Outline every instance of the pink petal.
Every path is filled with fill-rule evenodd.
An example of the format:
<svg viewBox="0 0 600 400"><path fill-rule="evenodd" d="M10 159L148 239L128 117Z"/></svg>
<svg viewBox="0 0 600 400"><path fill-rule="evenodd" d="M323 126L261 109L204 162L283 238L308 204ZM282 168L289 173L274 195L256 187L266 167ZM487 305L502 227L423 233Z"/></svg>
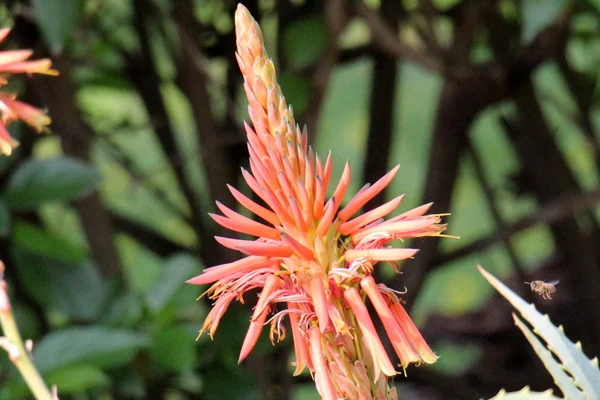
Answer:
<svg viewBox="0 0 600 400"><path fill-rule="evenodd" d="M327 365L325 358L322 351L321 338L321 332L316 328L311 328L309 331L311 356L315 369L315 380L317 384L317 389L323 400L337 400L337 395Z"/></svg>
<svg viewBox="0 0 600 400"><path fill-rule="evenodd" d="M345 251L345 257L347 261L351 261L362 258L375 261L394 261L412 258L418 251L418 249L394 248L383 248L381 249L350 249Z"/></svg>
<svg viewBox="0 0 600 400"><path fill-rule="evenodd" d="M349 221L345 222L341 224L339 230L342 235L349 235L354 231L365 226L378 219L386 216L400 205L403 199L404 195L400 195L394 199L389 201L382 205Z"/></svg>
<svg viewBox="0 0 600 400"><path fill-rule="evenodd" d="M228 248L236 250L248 255L252 255L268 257L290 257L293 253L292 248L278 244L265 242L235 239L215 236L215 239L222 245Z"/></svg>
<svg viewBox="0 0 600 400"><path fill-rule="evenodd" d="M357 289L352 287L348 289L344 292L344 297L354 313L372 358L374 366L374 379L378 380L381 372L388 376L395 376L396 372L386 352L370 317L367 309Z"/></svg>
<svg viewBox="0 0 600 400"><path fill-rule="evenodd" d="M204 284L211 283L230 275L241 272L248 272L265 266L269 261L269 259L265 257L254 256L250 256L231 263L228 263L204 269L202 274L187 281L185 283L194 284Z"/></svg>
<svg viewBox="0 0 600 400"><path fill-rule="evenodd" d="M401 330L385 300L381 294L373 278L370 276L361 280L361 286L369 298L381 320L392 345L397 354L400 359L403 368L405 368L412 362L420 361L421 357L413 347L411 342L406 338Z"/></svg>
<svg viewBox="0 0 600 400"><path fill-rule="evenodd" d="M354 214L365 204L383 190L391 181L395 176L399 168L399 165L385 175L369 188L363 192L357 195L349 202L345 208L338 213L338 218L342 221L346 221Z"/></svg>

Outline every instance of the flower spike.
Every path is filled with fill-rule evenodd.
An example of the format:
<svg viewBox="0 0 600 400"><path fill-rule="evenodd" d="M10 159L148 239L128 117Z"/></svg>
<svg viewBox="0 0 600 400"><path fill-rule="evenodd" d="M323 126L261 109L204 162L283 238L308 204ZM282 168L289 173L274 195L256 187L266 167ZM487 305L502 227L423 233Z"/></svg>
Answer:
<svg viewBox="0 0 600 400"><path fill-rule="evenodd" d="M278 83L275 69L266 52L260 27L244 6L239 5L235 14L236 58L244 79L244 87L249 103L249 114L253 127L245 125L248 144L250 171L242 169L243 178L259 200L255 201L232 186L228 187L239 204L262 220L256 221L217 202L222 215L210 214L218 224L235 232L251 235L254 239L216 237L217 242L226 247L247 254L241 260L205 269L202 274L187 281L192 284L213 284L206 293L215 303L201 330L213 335L222 316L233 299L242 300L244 294L255 289L261 290L240 355L240 363L254 347L265 324L269 324L272 343L286 336L281 321L287 316L290 322L296 358L294 376L308 368L314 377L317 388L323 398L397 399L396 391L386 381L397 372L384 347L365 303L370 302L380 319L402 367L407 368L410 363L433 363L436 358L401 305L398 292L376 283L372 275L379 262L395 262L416 256L417 249L388 247L390 241L413 237L438 236L446 229L439 215L424 215L430 205L421 206L384 221L401 204L402 195L364 214L357 214L364 205L388 186L399 170L397 166L372 185L366 185L340 210L341 205L350 183L350 165L346 164L331 198L325 198L332 179L333 164L330 152L323 163L308 145L306 129L300 129Z"/></svg>

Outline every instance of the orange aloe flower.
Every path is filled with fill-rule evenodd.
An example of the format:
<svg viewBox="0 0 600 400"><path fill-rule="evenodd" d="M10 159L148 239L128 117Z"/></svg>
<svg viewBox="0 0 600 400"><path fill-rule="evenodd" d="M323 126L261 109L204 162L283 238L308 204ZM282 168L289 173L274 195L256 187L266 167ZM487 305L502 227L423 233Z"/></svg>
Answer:
<svg viewBox="0 0 600 400"><path fill-rule="evenodd" d="M38 132L44 132L51 121L45 112L25 103L16 100L16 95L9 93L0 92L0 153L10 155L13 149L18 146L18 142L11 137L6 127L9 122L16 120L21 120L33 128ZM32 74L37 73L51 75L58 75L57 71L51 69L51 59L32 60L34 61L27 60L31 57L33 51L20 49L18 50L0 51L0 87L8 83L7 76L11 74L20 73ZM2 42L10 32L10 28L4 28L0 30L0 42Z"/></svg>
<svg viewBox="0 0 600 400"><path fill-rule="evenodd" d="M372 185L366 185L340 210L341 203L350 182L350 168L347 163L331 198L326 199L332 172L331 154L323 163L307 144L307 132L296 125L291 106L287 105L276 79L275 69L265 50L260 27L244 6L239 5L235 14L237 60L242 73L253 127L245 125L248 141L250 171L241 170L245 181L264 205L259 204L229 185L230 191L240 204L260 218L260 223L216 202L223 215L210 215L218 224L233 231L257 237L255 241L216 237L219 244L247 255L237 261L204 269L202 274L187 281L192 284L213 284L205 293L215 302L199 333L208 332L212 338L224 313L233 300L243 301L243 294L254 289L261 289L239 357L240 363L252 351L265 325L270 325L271 342L282 340L286 334L284 319L289 318L296 358L294 375L300 374L306 366L313 375L319 392L324 399L396 399L395 387L388 387L387 378L398 373L385 350L365 303L368 299L379 317L403 369L411 363L434 363L437 357L428 346L403 307L396 291L374 281L372 274L377 262L394 262L415 256L417 249L394 248L387 246L393 240L427 236L440 236L445 229L438 215L425 215L431 204L421 206L389 219L383 219L400 205L402 195L362 215L358 211L391 182L400 167L395 168Z"/></svg>

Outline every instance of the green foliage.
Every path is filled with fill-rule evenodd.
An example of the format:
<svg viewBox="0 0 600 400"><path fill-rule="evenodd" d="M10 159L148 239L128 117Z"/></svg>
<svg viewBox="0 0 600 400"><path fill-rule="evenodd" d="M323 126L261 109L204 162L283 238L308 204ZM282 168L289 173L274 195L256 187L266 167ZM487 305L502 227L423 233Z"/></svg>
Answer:
<svg viewBox="0 0 600 400"><path fill-rule="evenodd" d="M49 309L57 311L71 318L81 320L92 320L97 317L103 306L106 293L106 288L97 270L90 262L76 263L68 263L41 257L19 250L15 255L17 260L17 273L22 282L27 293Z"/></svg>
<svg viewBox="0 0 600 400"><path fill-rule="evenodd" d="M100 182L100 177L92 167L82 161L63 156L50 159L28 159L12 174L5 191L4 196L11 209L18 210L35 210L43 203L53 201L68 201L77 199L93 191Z"/></svg>
<svg viewBox="0 0 600 400"><path fill-rule="evenodd" d="M306 67L316 62L324 51L326 47L327 34L325 22L323 16L315 15L294 22L287 26L284 33L282 50L284 51L283 58L294 68L301 68Z"/></svg>
<svg viewBox="0 0 600 400"><path fill-rule="evenodd" d="M75 327L54 331L39 341L33 352L34 359L40 372L44 374L48 374L71 365L79 365L83 364L101 368L114 368L130 362L138 350L149 345L149 341L146 336L129 330L123 330L109 329L102 326L88 326L86 327Z"/></svg>
<svg viewBox="0 0 600 400"><path fill-rule="evenodd" d="M17 221L14 226L12 238L15 244L21 249L35 255L69 263L79 263L87 260L87 249L81 247L71 243L61 236L46 231L34 225L21 221Z"/></svg>
<svg viewBox="0 0 600 400"><path fill-rule="evenodd" d="M550 321L549 317L538 312L533 304L527 303L514 292L482 268L478 267L480 271L493 287L509 301L520 313L524 320L530 323L538 337L532 331L517 315L513 314L514 322L524 334L544 364L565 397L570 400L585 399L600 399L600 374L597 357L590 361L581 350L581 344L571 342L565 335L562 327L556 327ZM518 399L529 400L547 398L554 398L549 391L543 393L530 393L528 388L516 393L500 393L493 399ZM547 343L543 345L539 338L543 339ZM554 357L558 358L560 364Z"/></svg>
<svg viewBox="0 0 600 400"><path fill-rule="evenodd" d="M66 42L73 32L79 23L83 14L85 0L33 0L33 10L44 38L53 52L58 53L62 51Z"/></svg>

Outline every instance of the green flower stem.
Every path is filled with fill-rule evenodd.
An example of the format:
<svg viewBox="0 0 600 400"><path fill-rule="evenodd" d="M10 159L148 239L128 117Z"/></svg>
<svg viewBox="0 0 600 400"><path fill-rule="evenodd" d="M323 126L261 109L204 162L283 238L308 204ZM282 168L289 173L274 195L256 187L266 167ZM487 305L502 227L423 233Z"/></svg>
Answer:
<svg viewBox="0 0 600 400"><path fill-rule="evenodd" d="M17 368L34 396L38 400L58 400L51 392L34 365L30 356L24 345L22 338L12 313L12 309L6 291L6 283L0 275L0 323L4 336L17 351L15 352L7 350L11 361ZM0 274L3 270L3 263L0 267Z"/></svg>

